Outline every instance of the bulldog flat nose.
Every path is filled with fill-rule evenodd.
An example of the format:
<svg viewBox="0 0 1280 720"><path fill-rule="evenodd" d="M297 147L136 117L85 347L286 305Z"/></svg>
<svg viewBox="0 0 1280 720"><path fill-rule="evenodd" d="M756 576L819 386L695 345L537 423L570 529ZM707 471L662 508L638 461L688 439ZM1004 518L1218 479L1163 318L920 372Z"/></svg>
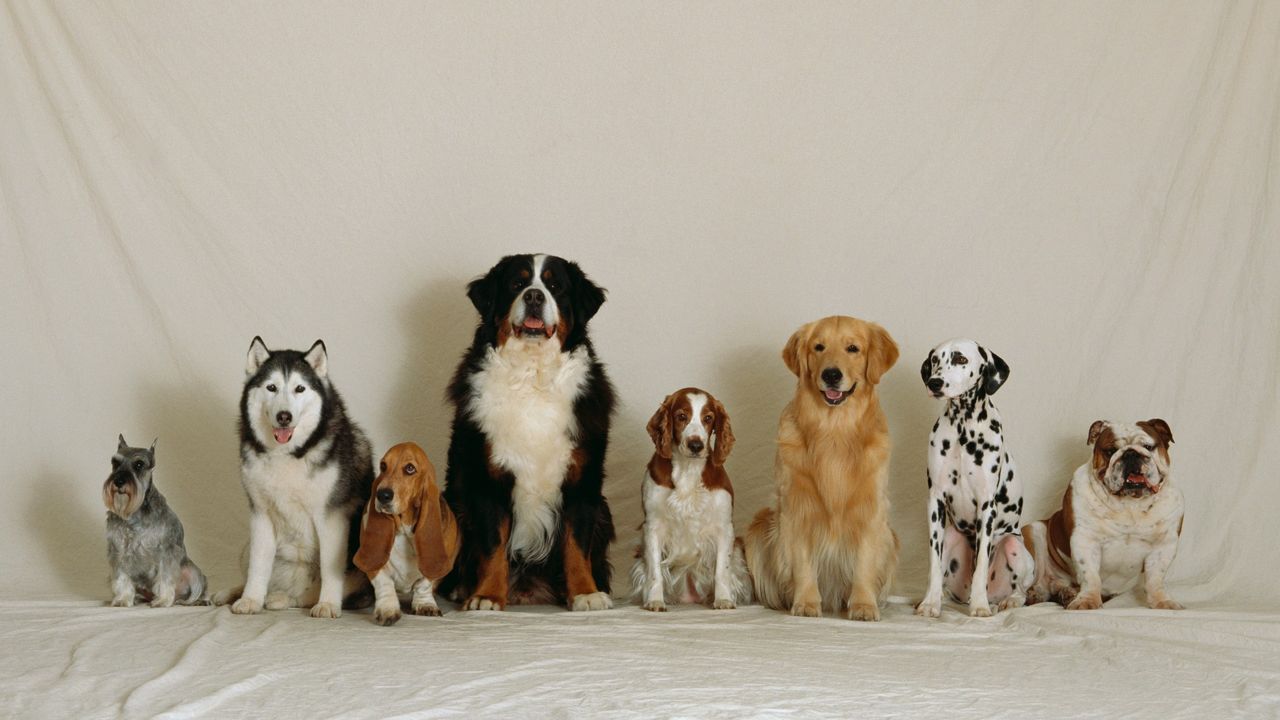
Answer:
<svg viewBox="0 0 1280 720"><path fill-rule="evenodd" d="M696 454L701 452L705 447L703 440L699 438L692 438L687 442L687 446L690 451Z"/></svg>
<svg viewBox="0 0 1280 720"><path fill-rule="evenodd" d="M830 386L835 386L840 382L843 376L842 372L837 368L826 368L821 372L821 377L824 382Z"/></svg>
<svg viewBox="0 0 1280 720"><path fill-rule="evenodd" d="M280 426L288 426L291 422L293 418L291 413L287 411L279 411L276 416L277 424Z"/></svg>
<svg viewBox="0 0 1280 720"><path fill-rule="evenodd" d="M376 493L377 500L381 503L386 504L391 502L394 496L394 491L389 488L381 488Z"/></svg>
<svg viewBox="0 0 1280 720"><path fill-rule="evenodd" d="M944 384L943 380L940 378L930 378L926 383L929 390L933 392L941 392Z"/></svg>
<svg viewBox="0 0 1280 720"><path fill-rule="evenodd" d="M527 305L534 306L541 306L545 301L545 296L543 292L536 288L530 288L525 293L524 298Z"/></svg>

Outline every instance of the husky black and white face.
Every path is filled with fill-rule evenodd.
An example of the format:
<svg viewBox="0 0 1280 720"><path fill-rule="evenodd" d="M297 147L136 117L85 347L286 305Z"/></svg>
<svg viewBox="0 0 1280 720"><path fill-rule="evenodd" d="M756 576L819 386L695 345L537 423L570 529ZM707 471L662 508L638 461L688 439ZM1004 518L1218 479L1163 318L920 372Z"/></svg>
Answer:
<svg viewBox="0 0 1280 720"><path fill-rule="evenodd" d="M966 339L954 339L943 343L932 349L921 366L921 378L931 395L936 398L956 398L976 390L987 395L994 394L1009 377L1009 367L1002 358L973 341Z"/></svg>
<svg viewBox="0 0 1280 720"><path fill-rule="evenodd" d="M606 299L604 291L589 280L576 263L546 254L505 256L483 277L468 285L468 296L481 315L483 330L490 345L502 346L512 341L527 343L554 342L568 351L585 339L586 325Z"/></svg>
<svg viewBox="0 0 1280 720"><path fill-rule="evenodd" d="M254 438L269 451L294 451L303 447L324 418L328 389L326 348L318 339L306 353L292 350L270 351L259 337L255 337L248 354L246 366L246 382L241 404L242 423L250 429Z"/></svg>
<svg viewBox="0 0 1280 720"><path fill-rule="evenodd" d="M155 443L150 448L130 447L124 437L120 434L117 450L111 460L111 472L103 487L103 500L107 509L126 520L142 506L151 485L152 472L155 465Z"/></svg>

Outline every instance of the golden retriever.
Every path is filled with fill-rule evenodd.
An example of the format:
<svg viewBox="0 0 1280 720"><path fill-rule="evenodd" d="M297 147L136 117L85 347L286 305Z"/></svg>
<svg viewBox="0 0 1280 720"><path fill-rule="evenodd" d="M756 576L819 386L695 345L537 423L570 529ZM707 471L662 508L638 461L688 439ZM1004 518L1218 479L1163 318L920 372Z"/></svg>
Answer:
<svg viewBox="0 0 1280 720"><path fill-rule="evenodd" d="M879 606L896 566L899 543L888 522L889 506L886 490L891 445L886 422L876 394L876 385L899 357L897 345L880 325L845 316L832 316L804 325L792 335L782 352L783 361L798 378L795 395L783 411L779 425L776 460L777 508L762 508L749 528L746 539L746 557L757 595L763 604L801 616L820 616L824 607L837 611L843 607L851 620L879 620Z"/></svg>

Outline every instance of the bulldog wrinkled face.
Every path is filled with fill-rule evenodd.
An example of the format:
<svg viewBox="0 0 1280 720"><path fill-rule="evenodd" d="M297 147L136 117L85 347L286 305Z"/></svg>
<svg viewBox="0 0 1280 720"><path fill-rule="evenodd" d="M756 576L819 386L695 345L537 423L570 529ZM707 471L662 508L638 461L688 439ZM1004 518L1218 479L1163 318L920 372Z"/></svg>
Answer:
<svg viewBox="0 0 1280 720"><path fill-rule="evenodd" d="M121 434L117 450L111 460L111 472L103 486L103 498L106 508L122 518L126 519L139 509L143 503L151 483L152 472L155 462L154 445L150 448L129 447Z"/></svg>
<svg viewBox="0 0 1280 720"><path fill-rule="evenodd" d="M1097 420L1091 428L1089 439L1093 447L1092 466L1094 476L1113 496L1143 499L1161 490L1169 471L1170 463L1168 447L1174 440L1166 422L1158 419L1131 424Z"/></svg>
<svg viewBox="0 0 1280 720"><path fill-rule="evenodd" d="M978 389L988 394L995 393L1008 377L1009 368L1000 357L987 350L974 341L966 339L954 339L943 343L931 350L921 366L921 377L929 393L936 398L955 398Z"/></svg>
<svg viewBox="0 0 1280 720"><path fill-rule="evenodd" d="M379 474L373 485L374 508L379 512L395 516L407 527L413 527L416 523L416 515L420 505L423 486L426 481L428 459L415 446L405 443L392 447L383 457L379 466Z"/></svg>

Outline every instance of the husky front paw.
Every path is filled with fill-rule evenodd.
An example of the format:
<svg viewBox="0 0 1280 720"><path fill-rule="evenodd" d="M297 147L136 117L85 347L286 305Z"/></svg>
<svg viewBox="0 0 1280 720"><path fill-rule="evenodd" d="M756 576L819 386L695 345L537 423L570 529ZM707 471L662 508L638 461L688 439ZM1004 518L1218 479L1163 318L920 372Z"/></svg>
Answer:
<svg viewBox="0 0 1280 720"><path fill-rule="evenodd" d="M237 614L257 614L262 612L263 607L261 602L252 598L242 597L232 604L230 608L232 613Z"/></svg>
<svg viewBox="0 0 1280 720"><path fill-rule="evenodd" d="M1071 610L1092 610L1102 608L1102 601L1100 595L1093 593L1080 593L1068 604L1066 609Z"/></svg>
<svg viewBox="0 0 1280 720"><path fill-rule="evenodd" d="M394 624L400 620L401 616L400 608L397 604L396 606L376 606L373 615L374 622L381 626L389 626Z"/></svg>
<svg viewBox="0 0 1280 720"><path fill-rule="evenodd" d="M874 604L858 603L854 603L848 609L847 616L849 620L864 621L880 621L880 614L878 606Z"/></svg>
<svg viewBox="0 0 1280 720"><path fill-rule="evenodd" d="M593 593L581 594L574 597L571 608L572 611L589 611L610 609L613 605L611 598L605 593L597 591Z"/></svg>
<svg viewBox="0 0 1280 720"><path fill-rule="evenodd" d="M341 610L340 606L334 603L326 602L319 602L310 609L310 616L314 618L335 619L341 617Z"/></svg>
<svg viewBox="0 0 1280 720"><path fill-rule="evenodd" d="M473 595L464 603L462 609L465 611L502 611L504 608L504 604L500 599L485 596Z"/></svg>
<svg viewBox="0 0 1280 720"><path fill-rule="evenodd" d="M666 612L667 608L663 600L651 600L644 603L642 606L644 610L655 612Z"/></svg>

